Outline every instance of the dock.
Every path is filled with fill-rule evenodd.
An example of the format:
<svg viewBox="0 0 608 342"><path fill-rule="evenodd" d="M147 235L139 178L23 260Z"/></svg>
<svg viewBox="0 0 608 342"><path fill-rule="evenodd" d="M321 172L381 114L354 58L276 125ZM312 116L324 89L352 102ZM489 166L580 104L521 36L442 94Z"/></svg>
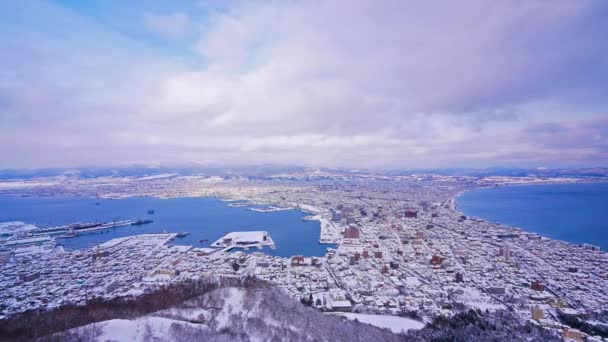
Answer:
<svg viewBox="0 0 608 342"><path fill-rule="evenodd" d="M222 248L223 251L228 251L237 248L241 248L246 250L253 248L263 249L264 245L272 249L276 249L276 245L270 236L266 231L242 231L240 232L231 232L211 244L210 247L217 248Z"/></svg>

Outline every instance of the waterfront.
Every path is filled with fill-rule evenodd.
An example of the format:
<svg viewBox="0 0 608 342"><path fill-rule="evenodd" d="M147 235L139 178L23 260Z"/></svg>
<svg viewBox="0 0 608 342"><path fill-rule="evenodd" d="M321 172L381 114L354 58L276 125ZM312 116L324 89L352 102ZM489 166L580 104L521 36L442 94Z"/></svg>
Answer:
<svg viewBox="0 0 608 342"><path fill-rule="evenodd" d="M310 254L300 247L326 247L317 243L320 233L328 241L338 243L337 250L320 257L285 257L260 253L240 255L236 268L234 255L219 251L208 255L206 251L168 244L175 234L143 234L130 236L81 253L53 253L49 250L0 251L5 263L0 265L0 315L8 316L29 310L55 308L60 305L81 303L93 295L109 299L146 293L160 284L175 284L201 277L239 278L254 277L275 284L295 300L313 297L312 306L327 311L350 310L397 315L401 312L415 312L427 322L441 315L455 315L460 309L450 309L445 303L462 303L471 309L506 310L526 321L543 313L537 324L548 327L559 326L556 309L583 314L602 311L608 301L608 253L552 239L537 239L534 233L508 234L512 229L487 221L466 219L448 203L455 195L465 190L516 183L538 183L536 179L507 178L471 179L442 177L423 179L417 176L344 181L342 174L330 178L334 185L328 187L325 179L316 184L307 175L302 182L294 181L226 179L211 182L188 178L142 180L133 178L99 179L57 179L45 186L38 181L21 181L5 185L15 197L0 207L0 214L44 226L53 226L80 221L111 221L115 219L154 219L156 228L178 232L199 230L199 236L175 239L175 243L198 244L197 239L208 239L211 243L228 231L269 231L281 255ZM317 213L318 222L301 222L304 213L295 211L257 212L248 209L279 210L287 207L297 207ZM151 231L153 225L121 227L105 235ZM291 228L280 225L273 215L288 218ZM231 203L223 203L208 197L240 199ZM97 207L95 197L124 198L120 200L102 200ZM272 205L243 207L245 201ZM261 225L253 224L253 220L273 218ZM312 224L303 235L301 224ZM293 243L295 248L290 251L285 243Z"/></svg>
<svg viewBox="0 0 608 342"><path fill-rule="evenodd" d="M77 222L104 222L129 219L150 219L155 221L149 224L114 228L98 233L57 240L67 250L85 249L115 238L139 234L170 232L189 232L188 236L175 239L174 244L205 247L225 234L234 231L249 231L262 230L268 232L276 244L277 250L264 249L267 254L287 257L298 254L309 256L322 256L329 245L318 244L320 229L319 222L301 220L307 213L295 210L287 210L262 213L253 211L243 206L233 207L224 202L211 198L185 198L161 199L146 197L134 197L122 199L101 199L77 197L36 197L0 196L0 222L17 220L37 225L42 228L65 225ZM147 214L150 209L154 210L154 214ZM201 244L200 240L208 240Z"/></svg>
<svg viewBox="0 0 608 342"><path fill-rule="evenodd" d="M466 215L521 228L545 236L578 244L587 243L599 246L604 250L608 250L608 183L579 183L575 184L553 184L499 187L478 189L465 192L456 198L457 209Z"/></svg>

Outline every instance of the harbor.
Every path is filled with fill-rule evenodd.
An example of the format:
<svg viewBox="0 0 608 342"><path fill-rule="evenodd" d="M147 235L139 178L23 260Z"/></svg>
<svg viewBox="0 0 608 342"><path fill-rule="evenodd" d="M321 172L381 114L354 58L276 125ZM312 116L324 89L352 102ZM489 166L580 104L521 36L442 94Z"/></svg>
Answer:
<svg viewBox="0 0 608 342"><path fill-rule="evenodd" d="M108 232L113 229L129 226L135 226L152 223L152 220L138 220L119 220L110 222L94 223L75 223L67 225L48 228L41 228L18 221L7 223L12 225L12 232L6 231L2 234L3 238L0 242L0 246L7 248L17 255L28 254L34 252L50 252L61 245L57 240L69 239L84 235Z"/></svg>
<svg viewBox="0 0 608 342"><path fill-rule="evenodd" d="M303 255L310 256L320 256L324 254L327 246L319 244L320 234L319 220L302 220L308 213L296 209L278 210L289 206L274 206L242 201L230 202L209 198L190 198L162 199L139 197L116 199L92 198L78 198L12 197L0 196L0 205L4 205L8 210L0 214L0 222L17 220L34 225L36 230L31 233L51 236L57 245L67 251L80 250L93 247L112 239L141 234L154 234L173 233L178 235L170 244L192 246L199 248L211 247L212 243L230 232L249 231L266 231L274 243L276 249L262 245L264 253L279 256ZM268 213L252 209L271 209ZM250 246L252 251L258 249L254 246ZM152 209L155 214L148 214Z"/></svg>

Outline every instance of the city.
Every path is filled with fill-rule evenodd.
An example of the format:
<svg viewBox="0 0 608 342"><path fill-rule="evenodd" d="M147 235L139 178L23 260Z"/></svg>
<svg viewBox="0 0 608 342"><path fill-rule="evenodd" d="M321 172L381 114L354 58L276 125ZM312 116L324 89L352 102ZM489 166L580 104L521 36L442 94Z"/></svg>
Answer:
<svg viewBox="0 0 608 342"><path fill-rule="evenodd" d="M177 234L138 235L111 240L89 250L71 252L21 253L5 253L1 267L0 313L5 317L31 309L55 308L68 303L82 304L94 297L109 298L142 294L163 284L204 277L255 277L275 284L297 301L312 299L311 305L322 311L330 311L411 316L422 322L430 322L437 316L449 317L465 307L487 311L506 310L523 321L532 321L563 336L581 340L586 334L563 326L558 315L589 317L602 311L608 301L608 254L593 245L576 245L544 237L515 228L467 217L456 210L453 197L464 191L478 187L498 186L513 183L573 182L568 178L543 179L501 178L480 178L430 176L392 177L368 175L346 181L250 180L226 180L191 177L148 180L120 180L120 190L113 186L119 180L105 179L60 181L43 186L24 183L17 188L0 183L0 191L7 194L39 195L94 194L101 197L148 196L166 197L207 196L301 210L320 223L319 243L328 243L327 253L321 257L293 256L289 258L266 255L261 249L262 235L236 235L218 240L218 248L167 245ZM252 251L239 249L238 242L257 239L242 246ZM322 178L331 178L339 175L324 174Z"/></svg>
<svg viewBox="0 0 608 342"><path fill-rule="evenodd" d="M16 0L0 2L0 204L0 342L312 342L608 342L608 134L608 0L182 0Z"/></svg>

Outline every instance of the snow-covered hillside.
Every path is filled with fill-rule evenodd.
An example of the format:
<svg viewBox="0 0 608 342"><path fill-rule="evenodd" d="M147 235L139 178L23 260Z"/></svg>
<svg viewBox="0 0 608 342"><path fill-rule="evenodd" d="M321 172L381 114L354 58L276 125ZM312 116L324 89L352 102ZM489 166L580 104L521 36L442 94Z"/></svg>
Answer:
<svg viewBox="0 0 608 342"><path fill-rule="evenodd" d="M328 315L304 306L288 297L279 289L272 286L263 285L252 287L222 287L169 308L131 319L114 319L98 322L47 337L49 341L81 340L94 341L264 341L399 341L401 337L387 329L382 329L366 324L356 322L337 315Z"/></svg>

